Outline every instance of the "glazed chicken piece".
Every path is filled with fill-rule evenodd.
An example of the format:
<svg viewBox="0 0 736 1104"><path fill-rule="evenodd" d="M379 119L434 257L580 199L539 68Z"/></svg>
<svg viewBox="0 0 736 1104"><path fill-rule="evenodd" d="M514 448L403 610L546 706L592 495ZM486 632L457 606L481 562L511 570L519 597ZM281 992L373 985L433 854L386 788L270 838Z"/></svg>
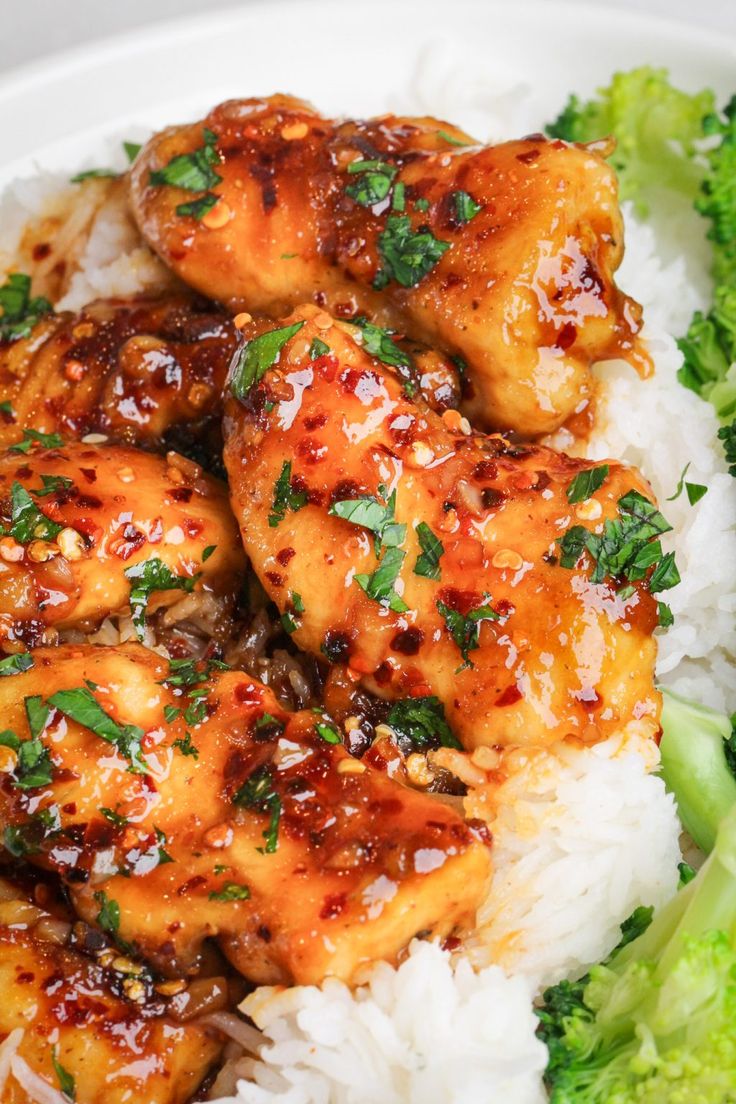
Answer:
<svg viewBox="0 0 736 1104"><path fill-rule="evenodd" d="M623 253L623 235L614 174L598 151L534 137L484 148L450 125L431 118L383 117L365 122L324 119L304 102L287 96L224 102L199 123L169 128L151 139L132 167L131 193L134 212L145 239L184 282L229 306L275 316L310 300L342 319L360 313L466 361L470 380L467 411L477 421L530 436L552 432L592 395L591 363L621 355L644 372L649 362L638 346L639 307L618 291L612 279Z"/></svg>
<svg viewBox="0 0 736 1104"><path fill-rule="evenodd" d="M561 566L558 540L577 526L602 526L628 492L637 492L647 508L651 493L638 472L608 460L603 484L573 506L567 496L574 478L595 466L541 447L513 445L503 437L474 434L456 410L440 416L407 398L399 380L316 307L305 306L286 319L280 334L254 338L244 349L232 385L243 401L231 398L226 408L225 453L233 507L250 560L268 594L289 619L297 645L348 669L351 679L389 700L437 695L462 745L544 744L571 735L587 742L600 740L632 719L647 732L657 732L660 701L653 684L657 609L643 576L629 587L609 578L595 583L581 548L570 566ZM277 363L263 371L264 348Z"/></svg>
<svg viewBox="0 0 736 1104"><path fill-rule="evenodd" d="M0 883L0 983L5 998L0 1006L0 1041L11 1070L0 1091L1 1104L33 1104L40 1100L62 1099L43 1087L48 1085L83 1104L128 1104L133 1100L154 1104L183 1104L188 1101L223 1049L214 1031L198 1023L180 1023L166 1014L166 1001L155 993L149 980L107 969L65 944L57 921L30 902L7 880Z"/></svg>
<svg viewBox="0 0 736 1104"><path fill-rule="evenodd" d="M184 429L189 441L216 436L214 424L220 412L222 387L236 343L236 331L230 319L211 305L190 296L179 295L157 300L101 300L86 307L78 314L66 313L42 317L27 338L0 343L0 401L7 405L0 419L0 444L3 448L22 440L24 428L77 439L91 433L101 433L123 442L158 448L176 442Z"/></svg>
<svg viewBox="0 0 736 1104"><path fill-rule="evenodd" d="M11 449L0 457L0 517L6 534L0 538L0 644L8 651L58 639L58 631L73 628L91 631L110 613L131 612L138 635L144 636L146 616L161 607L181 600L188 592L201 598L200 605L217 604L221 628L228 617L246 565L224 487L185 459L170 455L170 460L123 446L95 446L72 442L55 448L31 447L25 453Z"/></svg>
<svg viewBox="0 0 736 1104"><path fill-rule="evenodd" d="M446 935L458 924L471 923L489 876L488 848L449 806L404 787L347 755L329 718L314 711L287 714L269 689L243 673L201 669L188 661L171 664L137 645L109 649L85 645L36 650L31 669L0 680L0 716L14 737L6 737L5 773L0 787L0 821L28 843L27 860L60 873L76 910L89 923L95 923L170 977L196 971L204 940L213 936L236 968L255 983L316 983L329 974L348 980L362 962L395 957L418 932Z"/></svg>

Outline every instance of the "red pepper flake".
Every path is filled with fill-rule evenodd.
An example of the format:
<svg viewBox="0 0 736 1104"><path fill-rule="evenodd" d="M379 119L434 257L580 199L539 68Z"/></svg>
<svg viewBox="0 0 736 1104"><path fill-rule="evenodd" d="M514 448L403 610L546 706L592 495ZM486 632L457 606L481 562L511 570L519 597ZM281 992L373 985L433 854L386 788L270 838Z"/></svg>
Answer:
<svg viewBox="0 0 736 1104"><path fill-rule="evenodd" d="M503 707L515 704L524 697L516 684L512 684L505 689L497 699L495 703L496 707Z"/></svg>
<svg viewBox="0 0 736 1104"><path fill-rule="evenodd" d="M284 582L284 578L280 573L273 571L266 571L265 576L274 587L279 588L283 586Z"/></svg>
<svg viewBox="0 0 736 1104"><path fill-rule="evenodd" d="M577 336L577 329L573 323L568 322L564 324L555 339L555 347L565 351L574 344Z"/></svg>
<svg viewBox="0 0 736 1104"><path fill-rule="evenodd" d="M91 468L80 467L79 470L84 477L88 483L93 484L97 481L97 473L95 469Z"/></svg>
<svg viewBox="0 0 736 1104"><path fill-rule="evenodd" d="M304 418L304 428L309 432L310 432L323 427L327 424L328 419L328 415L323 412L318 413Z"/></svg>
<svg viewBox="0 0 736 1104"><path fill-rule="evenodd" d="M137 529L132 524L128 523L123 527L121 536L120 536L110 542L109 549L112 554L125 561L146 543L146 535Z"/></svg>
<svg viewBox="0 0 736 1104"><path fill-rule="evenodd" d="M280 566L286 567L295 554L295 549L291 547L285 547L277 552L275 557Z"/></svg>
<svg viewBox="0 0 736 1104"><path fill-rule="evenodd" d="M202 522L195 519L185 519L183 523L183 528L187 536L193 539L200 535L204 528L204 524Z"/></svg>
<svg viewBox="0 0 736 1104"><path fill-rule="evenodd" d="M262 704L263 692L262 687L255 683L251 682L241 682L233 690L235 701L241 705L252 707L259 706Z"/></svg>
<svg viewBox="0 0 736 1104"><path fill-rule="evenodd" d="M391 647L393 651L409 656L417 654L424 640L424 635L423 631L415 627L411 627L396 633L391 642Z"/></svg>
<svg viewBox="0 0 736 1104"><path fill-rule="evenodd" d="M347 895L343 893L326 895L323 905L319 915L321 919L326 920L335 919L341 915L345 910L347 906Z"/></svg>
<svg viewBox="0 0 736 1104"><path fill-rule="evenodd" d="M172 500L182 503L187 503L191 500L193 493L192 488L186 487L176 487L168 490L167 493Z"/></svg>
<svg viewBox="0 0 736 1104"><path fill-rule="evenodd" d="M148 537L149 543L154 544L160 543L163 537L163 521L161 517L157 517L152 521Z"/></svg>
<svg viewBox="0 0 736 1104"><path fill-rule="evenodd" d="M185 896L194 890L199 888L207 883L207 877L199 875L190 879L178 887L176 891L178 896Z"/></svg>

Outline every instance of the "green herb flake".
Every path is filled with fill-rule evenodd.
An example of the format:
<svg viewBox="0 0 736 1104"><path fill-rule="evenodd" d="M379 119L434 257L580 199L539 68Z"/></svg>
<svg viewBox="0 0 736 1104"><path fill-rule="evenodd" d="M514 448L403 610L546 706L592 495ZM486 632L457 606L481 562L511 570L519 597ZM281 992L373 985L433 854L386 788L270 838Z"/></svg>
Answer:
<svg viewBox="0 0 736 1104"><path fill-rule="evenodd" d="M149 185L154 186L168 185L190 191L208 191L223 180L214 170L213 166L219 164L219 156L216 149L217 136L209 129L203 128L204 144L192 153L175 156L160 170L152 171L149 176Z"/></svg>
<svg viewBox="0 0 736 1104"><path fill-rule="evenodd" d="M325 722L315 722L315 729L320 739L331 745L337 745L342 744L342 738L338 730L332 724Z"/></svg>
<svg viewBox="0 0 736 1104"><path fill-rule="evenodd" d="M464 148L468 147L471 143L453 136L443 129L439 129L436 133L439 138L451 145L458 147Z"/></svg>
<svg viewBox="0 0 736 1104"><path fill-rule="evenodd" d="M158 865L162 865L175 862L172 856L166 851L165 847L167 840L165 833L160 829L154 825L154 831L156 839L156 846L158 861Z"/></svg>
<svg viewBox="0 0 736 1104"><path fill-rule="evenodd" d="M202 553L201 562L204 563L211 557L216 550L217 546L211 545L205 548Z"/></svg>
<svg viewBox="0 0 736 1104"><path fill-rule="evenodd" d="M281 352L287 342L297 334L304 325L305 321L300 321L288 326L268 331L247 342L241 350L231 374L231 391L235 398L241 401L247 396L253 386L261 380L268 370L279 361Z"/></svg>
<svg viewBox="0 0 736 1104"><path fill-rule="evenodd" d="M89 179L116 179L120 174L114 170L107 168L92 168L92 169L81 171L70 178L70 183L74 184L81 183Z"/></svg>
<svg viewBox="0 0 736 1104"><path fill-rule="evenodd" d="M35 539L46 541L53 541L62 530L64 526L53 521L41 512L30 495L21 484L16 481L11 485L11 524L10 533L20 544L25 544Z"/></svg>
<svg viewBox="0 0 736 1104"><path fill-rule="evenodd" d="M281 472L274 485L273 498L271 512L268 517L268 526L275 529L285 518L287 511L297 512L307 505L308 497L306 491L296 491L292 486L292 466L290 461L285 461L282 466Z"/></svg>
<svg viewBox="0 0 736 1104"><path fill-rule="evenodd" d="M447 629L460 652L464 661L456 673L474 666L469 657L470 652L478 649L480 645L479 640L480 624L484 621L500 621L500 616L490 605L490 595L484 594L480 605L464 614L450 607L441 600L437 600L436 607L443 619Z"/></svg>
<svg viewBox="0 0 736 1104"><path fill-rule="evenodd" d="M54 311L49 299L31 296L31 277L21 273L11 273L4 285L0 286L0 342L4 341L8 342L27 337L41 317Z"/></svg>
<svg viewBox="0 0 736 1104"><path fill-rule="evenodd" d="M610 471L608 464L588 469L577 474L569 485L566 492L568 503L574 504L586 501L602 486Z"/></svg>
<svg viewBox="0 0 736 1104"><path fill-rule="evenodd" d="M15 417L13 409L12 404L8 399L4 401L0 402L0 414L8 418L12 419Z"/></svg>
<svg viewBox="0 0 736 1104"><path fill-rule="evenodd" d="M685 488L689 504L692 506L702 499L708 490L708 486L686 482L685 484Z"/></svg>
<svg viewBox="0 0 736 1104"><path fill-rule="evenodd" d="M299 626L301 618L293 616L304 614L305 608L302 597L298 592L290 591L289 601L292 609L285 611L280 618L282 626L289 635L293 634Z"/></svg>
<svg viewBox="0 0 736 1104"><path fill-rule="evenodd" d="M679 875L678 890L690 883L696 876L697 872L691 865L684 861L679 863L677 867Z"/></svg>
<svg viewBox="0 0 736 1104"><path fill-rule="evenodd" d="M58 1059L55 1045L52 1049L52 1062L54 1070L58 1080L60 1091L69 1100L73 1102L76 1100L76 1086L74 1076L67 1070L63 1066Z"/></svg>
<svg viewBox="0 0 736 1104"><path fill-rule="evenodd" d="M0 677L7 677L22 673L33 667L33 658L29 652L15 654L8 656L0 661Z"/></svg>
<svg viewBox="0 0 736 1104"><path fill-rule="evenodd" d="M331 351L329 346L324 341L319 338L314 338L311 343L309 349L309 357L311 360L315 360L322 356L328 355Z"/></svg>
<svg viewBox="0 0 736 1104"><path fill-rule="evenodd" d="M141 143L137 143L128 141L123 141L122 145L128 161L131 165L134 162L142 147Z"/></svg>
<svg viewBox="0 0 736 1104"><path fill-rule="evenodd" d="M224 902L230 902L248 900L250 897L250 891L248 886L230 881L224 883L222 889L218 891L213 891L209 893L209 900Z"/></svg>
<svg viewBox="0 0 736 1104"><path fill-rule="evenodd" d="M114 720L101 706L88 687L79 687L71 689L58 691L48 699L48 704L58 710L70 719L88 729L102 739L115 746L121 756L128 761L130 773L148 774L148 767L142 757L141 741L145 734L143 729L133 724L121 724Z"/></svg>
<svg viewBox="0 0 736 1104"><path fill-rule="evenodd" d="M396 490L395 489L384 503L371 496L363 496L355 499L339 500L330 506L328 513L352 524L362 526L375 534L375 550L378 557L382 547L395 548L402 544L406 535L406 525L395 521ZM379 493L385 495L386 488L381 484L378 489Z"/></svg>
<svg viewBox="0 0 736 1104"><path fill-rule="evenodd" d="M204 216L218 203L220 197L210 192L206 192L205 194L190 201L185 202L176 206L175 213L181 217L190 217L200 222Z"/></svg>
<svg viewBox="0 0 736 1104"><path fill-rule="evenodd" d="M94 892L94 899L100 907L96 917L96 921L99 927L104 931L114 936L118 934L120 923L120 908L118 903L114 900L109 898L104 890Z"/></svg>
<svg viewBox="0 0 736 1104"><path fill-rule="evenodd" d="M31 452L34 447L59 448L63 446L63 439L56 433L47 434L33 429L23 429L23 440L9 447L8 452L27 454ZM0 318L0 328L2 323L2 318Z"/></svg>
<svg viewBox="0 0 736 1104"><path fill-rule="evenodd" d="M468 192L461 190L452 192L452 201L455 219L456 222L462 225L471 221L482 209L482 205L478 204Z"/></svg>
<svg viewBox="0 0 736 1104"><path fill-rule="evenodd" d="M421 552L417 559L413 570L414 574L434 580L438 580L442 577L439 562L445 550L441 542L426 523L420 522L416 527L416 533L420 544Z"/></svg>
<svg viewBox="0 0 736 1104"><path fill-rule="evenodd" d="M362 330L362 346L367 353L387 365L399 368L413 368L412 358L392 340L392 331L382 328L371 323L363 316L358 316L352 322Z"/></svg>
<svg viewBox="0 0 736 1104"><path fill-rule="evenodd" d="M718 431L718 439L722 442L726 461L729 466L729 473L732 477L736 477L736 418L729 425L723 426Z"/></svg>
<svg viewBox="0 0 736 1104"><path fill-rule="evenodd" d="M63 476L52 476L41 474L42 487L37 489L32 489L31 493L37 497L43 497L61 492L70 490L74 485L73 479Z"/></svg>
<svg viewBox="0 0 736 1104"><path fill-rule="evenodd" d="M200 577L199 572L193 576L176 576L163 561L155 557L125 569L124 574L131 584L129 599L133 624L139 640L145 640L146 610L151 593L181 589L186 593L191 593Z"/></svg>
<svg viewBox="0 0 736 1104"><path fill-rule="evenodd" d="M234 805L261 812L268 812L270 816L269 823L263 834L266 843L263 849L266 853L276 852L278 845L278 836L281 813L281 799L274 789L271 771L266 764L256 770L238 790L232 800Z"/></svg>
<svg viewBox="0 0 736 1104"><path fill-rule="evenodd" d="M354 580L366 594L368 598L398 613L406 612L409 608L395 590L394 585L400 574L402 564L406 554L398 548L391 546L386 551L377 569L370 574L354 574Z"/></svg>
<svg viewBox="0 0 736 1104"><path fill-rule="evenodd" d="M100 807L99 811L102 816L117 828L121 828L125 827L129 824L129 820L108 807Z"/></svg>
<svg viewBox="0 0 736 1104"><path fill-rule="evenodd" d="M415 201L414 206L416 210L422 213L426 213L429 209L430 205L429 200L425 198L420 198Z"/></svg>
<svg viewBox="0 0 736 1104"><path fill-rule="evenodd" d="M675 492L665 500L668 501L673 501L680 497L683 490L685 481L685 477L692 463L688 462L683 469L680 476Z"/></svg>
<svg viewBox="0 0 736 1104"><path fill-rule="evenodd" d="M374 287L380 290L392 279L404 287L415 287L435 266L450 247L450 243L437 239L428 228L415 231L407 215L392 215L387 218L385 230L378 236L378 248L383 264L374 281Z"/></svg>
<svg viewBox="0 0 736 1104"><path fill-rule="evenodd" d="M405 186L403 182L397 182L394 188L392 198L392 210L399 212L403 212L405 209L406 200L405 199Z"/></svg>
<svg viewBox="0 0 736 1104"><path fill-rule="evenodd" d="M187 732L184 737L177 738L173 741L172 746L180 751L183 756L188 757L193 757L196 761L199 757L199 750L192 742L191 735Z"/></svg>
<svg viewBox="0 0 736 1104"><path fill-rule="evenodd" d="M663 628L671 627L674 623L674 615L669 605L661 601L657 601L658 625Z"/></svg>
<svg viewBox="0 0 736 1104"><path fill-rule="evenodd" d="M366 207L372 207L384 201L389 194L394 179L398 171L397 167L388 163L377 160L364 160L351 163L347 168L347 172L352 175L360 174L360 181L346 185L345 192L359 204Z"/></svg>
<svg viewBox="0 0 736 1104"><path fill-rule="evenodd" d="M402 699L393 704L385 722L402 738L408 741L411 750L435 749L441 746L460 749L461 745L452 732L445 718L444 705L435 695Z"/></svg>

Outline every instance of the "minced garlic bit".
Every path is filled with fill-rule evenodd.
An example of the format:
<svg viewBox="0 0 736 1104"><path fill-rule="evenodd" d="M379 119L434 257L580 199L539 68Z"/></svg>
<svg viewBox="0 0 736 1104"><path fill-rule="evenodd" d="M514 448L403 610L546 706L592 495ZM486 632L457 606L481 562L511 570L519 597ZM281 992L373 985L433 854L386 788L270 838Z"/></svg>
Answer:
<svg viewBox="0 0 736 1104"><path fill-rule="evenodd" d="M306 137L309 132L309 128L306 122L303 121L285 125L281 128L281 136L284 140L289 141Z"/></svg>
<svg viewBox="0 0 736 1104"><path fill-rule="evenodd" d="M581 503L576 507L575 512L576 516L582 520L595 520L601 517L603 510L601 503L593 498L591 498Z"/></svg>
<svg viewBox="0 0 736 1104"><path fill-rule="evenodd" d="M117 476L120 482L125 483L131 483L135 481L135 472L130 466L121 467L117 472Z"/></svg>
<svg viewBox="0 0 736 1104"><path fill-rule="evenodd" d="M232 216L232 212L229 206L223 199L219 199L215 206L210 209L201 219L202 225L211 230L216 230L225 226Z"/></svg>
<svg viewBox="0 0 736 1104"><path fill-rule="evenodd" d="M233 831L231 826L226 822L214 826L206 831L203 837L204 844L209 848L216 849L222 849L227 847L232 843L233 837Z"/></svg>
<svg viewBox="0 0 736 1104"><path fill-rule="evenodd" d="M416 441L412 443L410 451L411 455L410 459L412 464L422 468L429 466L435 458L435 454L426 442Z"/></svg>
<svg viewBox="0 0 736 1104"><path fill-rule="evenodd" d="M448 409L442 415L442 420L449 431L456 434L470 435L472 431L469 421L459 411L452 409Z"/></svg>
<svg viewBox="0 0 736 1104"><path fill-rule="evenodd" d="M31 541L26 550L28 558L35 563L41 563L46 562L59 555L61 551L56 543L40 540Z"/></svg>
<svg viewBox="0 0 736 1104"><path fill-rule="evenodd" d="M108 436L100 433L90 433L81 438L82 443L94 445L106 443L108 440Z"/></svg>
<svg viewBox="0 0 736 1104"><path fill-rule="evenodd" d="M63 557L69 561L76 561L81 559L84 555L86 551L86 545L83 536L76 530L70 527L66 527L56 536L56 542Z"/></svg>
<svg viewBox="0 0 736 1104"><path fill-rule="evenodd" d="M154 986L155 992L160 995L166 997L171 997L179 994L187 989L187 981L184 979L172 979L172 980L161 982Z"/></svg>
<svg viewBox="0 0 736 1104"><path fill-rule="evenodd" d="M433 780L435 776L429 767L426 756L416 752L409 755L406 760L405 765L410 782L414 785L419 787L426 788Z"/></svg>
<svg viewBox="0 0 736 1104"><path fill-rule="evenodd" d="M366 770L366 766L360 760L350 758L340 760L337 766L337 772L342 775L349 774L363 774Z"/></svg>

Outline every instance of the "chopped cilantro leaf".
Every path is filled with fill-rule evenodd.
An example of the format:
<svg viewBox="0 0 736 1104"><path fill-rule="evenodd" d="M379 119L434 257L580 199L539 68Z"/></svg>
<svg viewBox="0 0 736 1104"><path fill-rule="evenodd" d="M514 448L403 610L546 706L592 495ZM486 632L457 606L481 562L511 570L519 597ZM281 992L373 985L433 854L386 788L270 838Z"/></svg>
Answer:
<svg viewBox="0 0 736 1104"><path fill-rule="evenodd" d="M256 770L238 790L233 797L233 804L253 810L270 813L269 826L264 830L263 835L266 842L263 850L267 853L272 853L276 851L278 846L278 836L281 813L281 799L273 788L273 780L269 767L265 765Z"/></svg>
<svg viewBox="0 0 736 1104"><path fill-rule="evenodd" d="M465 224L472 220L482 209L482 206L476 202L468 192L459 190L452 193L452 198L455 220L458 224Z"/></svg>
<svg viewBox="0 0 736 1104"><path fill-rule="evenodd" d="M174 740L172 746L178 749L183 756L198 759L199 755L199 750L192 742L191 735L187 732L184 737L181 737Z"/></svg>
<svg viewBox="0 0 736 1104"><path fill-rule="evenodd" d="M31 429L23 429L23 440L9 447L8 452L27 454L36 446L51 448L58 448L63 446L63 440L58 434L54 433L48 434Z"/></svg>
<svg viewBox="0 0 736 1104"><path fill-rule="evenodd" d="M51 476L43 474L41 475L42 487L38 489L32 489L32 493L37 497L44 497L62 491L70 490L74 485L73 480L64 476Z"/></svg>
<svg viewBox="0 0 736 1104"><path fill-rule="evenodd" d="M658 618L658 625L663 628L670 627L674 622L674 616L670 607L668 604L658 600L657 606Z"/></svg>
<svg viewBox="0 0 736 1104"><path fill-rule="evenodd" d="M420 198L416 200L414 205L417 210L423 213L428 212L430 204L428 199L424 198Z"/></svg>
<svg viewBox="0 0 736 1104"><path fill-rule="evenodd" d="M274 485L274 491L271 512L268 517L268 526L275 529L284 519L288 510L297 512L308 504L308 494L304 491L295 491L292 486L291 461L284 461L280 474Z"/></svg>
<svg viewBox="0 0 736 1104"><path fill-rule="evenodd" d="M40 736L45 730L51 710L48 704L44 703L40 695L35 695L24 698L24 706L31 736L34 739Z"/></svg>
<svg viewBox="0 0 736 1104"><path fill-rule="evenodd" d="M363 526L375 534L375 552L378 557L382 548L395 548L402 544L406 535L406 524L395 522L395 512L396 492L395 489L384 503L371 496L362 496L356 499L338 500L329 509L329 513L353 524ZM378 493L385 497L386 488L382 483L378 488Z"/></svg>
<svg viewBox="0 0 736 1104"><path fill-rule="evenodd" d="M107 807L100 807L99 811L101 815L116 827L121 828L127 826L129 822L127 818L119 814L115 811Z"/></svg>
<svg viewBox="0 0 736 1104"><path fill-rule="evenodd" d="M49 704L77 723L87 728L96 735L115 746L122 757L128 761L130 772L143 774L148 773L148 767L142 758L141 741L145 733L143 729L133 724L119 724L101 706L88 687L80 687L58 691L47 700Z"/></svg>
<svg viewBox="0 0 736 1104"><path fill-rule="evenodd" d="M156 592L178 589L190 594L200 577L199 572L193 576L176 576L163 561L155 557L125 569L124 574L131 584L130 601L132 619L139 641L145 638L146 611L150 595Z"/></svg>
<svg viewBox="0 0 736 1104"><path fill-rule="evenodd" d="M708 489L706 485L697 484L686 482L685 487L689 504L694 505L707 493Z"/></svg>
<svg viewBox="0 0 736 1104"><path fill-rule="evenodd" d="M421 552L417 559L413 570L414 574L435 580L441 579L441 572L439 561L445 550L441 542L426 523L420 522L416 527L416 533L419 540Z"/></svg>
<svg viewBox="0 0 736 1104"><path fill-rule="evenodd" d="M291 591L289 598L291 607L291 611L287 610L281 616L281 624L285 631L290 635L296 631L300 623L300 618L293 616L303 614L305 609L302 597L298 592Z"/></svg>
<svg viewBox="0 0 736 1104"><path fill-rule="evenodd" d="M440 128L436 133L441 139L454 146L461 147L467 147L469 143L450 134L446 131Z"/></svg>
<svg viewBox="0 0 736 1104"><path fill-rule="evenodd" d="M207 562L207 561L216 550L217 546L211 545L205 548L202 553L201 562L203 563Z"/></svg>
<svg viewBox="0 0 736 1104"><path fill-rule="evenodd" d="M443 255L450 247L450 243L439 240L427 229L413 230L409 217L405 215L391 215L387 218L385 230L378 236L378 248L383 264L382 268L374 281L374 286L381 290L392 278L403 287L413 287L434 268Z"/></svg>
<svg viewBox="0 0 736 1104"><path fill-rule="evenodd" d="M469 657L470 652L479 648L479 634L481 621L498 621L501 617L490 605L490 595L484 594L481 605L471 610L465 615L450 607L441 600L437 600L436 607L445 622L446 627L459 650L464 661L456 673L474 666Z"/></svg>
<svg viewBox="0 0 736 1104"><path fill-rule="evenodd" d="M250 898L250 891L248 886L229 881L224 883L222 889L218 891L213 891L209 893L209 900L227 902L246 900Z"/></svg>
<svg viewBox="0 0 736 1104"><path fill-rule="evenodd" d="M443 747L460 748L461 745L452 732L445 718L444 706L435 695L402 699L394 703L386 719L387 724L409 743L406 751L419 749Z"/></svg>
<svg viewBox="0 0 736 1104"><path fill-rule="evenodd" d="M312 361L330 353L330 348L324 341L319 338L314 338L311 343L309 349L309 357Z"/></svg>
<svg viewBox="0 0 736 1104"><path fill-rule="evenodd" d="M409 355L392 340L392 331L382 328L371 323L363 316L358 316L352 322L361 328L363 335L362 345L366 352L388 366L412 368L412 361Z"/></svg>
<svg viewBox="0 0 736 1104"><path fill-rule="evenodd" d="M123 141L122 145L129 163L133 163L141 149L142 144L128 141Z"/></svg>
<svg viewBox="0 0 736 1104"><path fill-rule="evenodd" d="M52 1047L52 1064L58 1080L61 1093L73 1102L76 1100L76 1088L74 1076L62 1066L57 1057L56 1047Z"/></svg>
<svg viewBox="0 0 736 1104"><path fill-rule="evenodd" d="M11 273L4 285L0 286L0 341L14 341L28 336L39 319L44 315L53 312L53 307L47 299L42 297L31 297L31 277L21 273Z"/></svg>
<svg viewBox="0 0 736 1104"><path fill-rule="evenodd" d="M150 172L149 181L151 186L168 185L190 191L206 191L221 182L222 178L214 171L213 166L220 162L216 147L217 136L210 130L203 128L204 144L190 153L174 156L162 169Z"/></svg>
<svg viewBox="0 0 736 1104"><path fill-rule="evenodd" d="M726 462L730 465L728 470L731 476L736 477L736 418L730 424L720 428L718 432L718 437L723 444Z"/></svg>
<svg viewBox="0 0 736 1104"><path fill-rule="evenodd" d="M231 390L235 398L243 400L254 385L260 381L268 370L279 361L281 352L286 343L299 332L304 325L304 321L300 321L288 326L268 331L247 342L243 347L232 370L231 379Z"/></svg>
<svg viewBox="0 0 736 1104"><path fill-rule="evenodd" d="M8 399L4 401L0 402L0 414L1 414L10 418L14 418L14 413L13 409L12 404Z"/></svg>
<svg viewBox="0 0 736 1104"><path fill-rule="evenodd" d="M191 217L200 222L204 216L218 203L220 197L210 192L206 192L205 194L190 201L185 202L176 206L175 213L181 217Z"/></svg>
<svg viewBox="0 0 736 1104"><path fill-rule="evenodd" d="M118 904L115 900L109 899L104 889L94 893L94 899L100 907L96 917L96 922L102 930L114 936L116 935L119 929L120 921L120 909Z"/></svg>
<svg viewBox="0 0 736 1104"><path fill-rule="evenodd" d="M659 559L649 579L649 589L652 594L657 593L675 586L680 582L680 575L675 562L675 556L674 552L669 552Z"/></svg>
<svg viewBox="0 0 736 1104"><path fill-rule="evenodd" d="M347 185L345 189L346 193L358 203L363 206L370 207L380 203L388 196L393 181L398 171L397 167L388 163L377 160L364 160L351 163L346 170L352 175L359 174L360 180Z"/></svg>
<svg viewBox="0 0 736 1104"><path fill-rule="evenodd" d="M682 470L675 492L665 500L668 501L675 501L681 494L684 487L685 477L692 463L688 462Z"/></svg>
<svg viewBox="0 0 736 1104"><path fill-rule="evenodd" d="M599 467L591 468L580 472L573 478L566 491L567 499L570 504L574 504L586 501L600 488L609 474L609 465L605 464Z"/></svg>
<svg viewBox="0 0 736 1104"><path fill-rule="evenodd" d="M387 607L394 612L406 612L409 608L393 587L400 574L401 567L406 554L397 547L389 546L386 551L377 569L370 574L355 574L354 580L371 600Z"/></svg>
<svg viewBox="0 0 736 1104"><path fill-rule="evenodd" d="M53 541L64 527L45 516L36 505L30 495L20 483L14 481L11 487L11 524L10 533L18 542L24 544L36 539L44 541Z"/></svg>
<svg viewBox="0 0 736 1104"><path fill-rule="evenodd" d="M325 742L332 745L337 745L342 743L342 739L340 733L332 724L325 722L315 722L315 729L319 737Z"/></svg>
<svg viewBox="0 0 736 1104"><path fill-rule="evenodd" d="M70 183L74 184L83 182L89 179L115 179L119 174L114 170L107 168L92 168L92 169L81 171L70 178Z"/></svg>
<svg viewBox="0 0 736 1104"><path fill-rule="evenodd" d="M158 861L158 865L176 862L172 856L166 851L165 847L167 840L165 833L154 825L154 829L156 840L156 846Z"/></svg>
<svg viewBox="0 0 736 1104"><path fill-rule="evenodd" d="M405 186L403 182L397 182L393 190L392 201L392 210L399 212L403 212L405 209Z"/></svg>
<svg viewBox="0 0 736 1104"><path fill-rule="evenodd" d="M0 661L0 677L6 677L18 674L29 670L33 665L33 659L30 653L25 652L8 656Z"/></svg>

